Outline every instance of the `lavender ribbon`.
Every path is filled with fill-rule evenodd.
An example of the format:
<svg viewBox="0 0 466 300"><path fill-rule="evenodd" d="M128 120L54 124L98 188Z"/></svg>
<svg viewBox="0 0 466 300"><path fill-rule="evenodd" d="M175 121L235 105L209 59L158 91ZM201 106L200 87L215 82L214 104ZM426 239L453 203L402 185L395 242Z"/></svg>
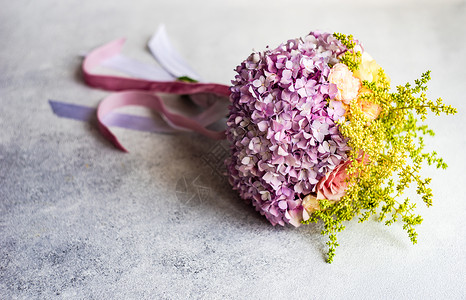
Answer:
<svg viewBox="0 0 466 300"><path fill-rule="evenodd" d="M146 132L159 133L175 133L179 131L171 127L164 121L159 119L141 116L113 112L106 116L104 121L108 126ZM53 100L49 100L49 103L52 109L53 113L59 117L72 119L87 122L93 122L96 118L96 108L63 102Z"/></svg>

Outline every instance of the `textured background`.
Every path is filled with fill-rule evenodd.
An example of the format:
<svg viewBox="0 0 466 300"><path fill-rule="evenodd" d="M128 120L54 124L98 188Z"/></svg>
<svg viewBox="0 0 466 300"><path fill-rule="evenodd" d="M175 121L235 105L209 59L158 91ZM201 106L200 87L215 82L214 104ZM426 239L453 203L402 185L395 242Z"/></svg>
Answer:
<svg viewBox="0 0 466 300"><path fill-rule="evenodd" d="M466 116L464 89L466 78L466 1L266 1L89 1L1 1L0 5L0 206L0 299L69 298L105 299L206 298L351 298L376 299L427 298L457 299L465 297L466 206L464 193L466 161L464 157ZM413 247L399 224L388 228L374 221L364 223L348 222L346 231L339 235L340 246L333 264L325 264L326 240L319 235L320 227L316 225L296 229L271 226L249 206L242 203L228 185L204 159L219 144L195 134L161 135L116 129L116 133L131 152L127 155L117 151L102 139L91 124L56 117L51 111L47 99L52 99L95 107L108 92L87 87L80 77L80 54L117 37L128 37L124 54L149 63L154 62L144 45L160 23L165 23L173 43L198 72L210 81L228 84L235 66L255 48L260 50L316 29L353 33L385 69L395 85L414 80L428 68L433 71L429 94L432 98L441 97L460 110L455 117L435 117L428 121L438 136L428 141L450 165L447 171L425 170L424 175L433 177L434 207L419 207L425 221L418 229L420 242Z"/></svg>

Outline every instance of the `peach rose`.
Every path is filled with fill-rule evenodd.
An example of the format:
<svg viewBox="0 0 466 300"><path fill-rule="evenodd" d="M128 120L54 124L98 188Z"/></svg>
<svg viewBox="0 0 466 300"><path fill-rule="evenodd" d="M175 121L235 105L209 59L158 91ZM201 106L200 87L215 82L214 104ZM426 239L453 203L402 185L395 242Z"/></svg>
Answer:
<svg viewBox="0 0 466 300"><path fill-rule="evenodd" d="M382 110L382 107L379 105L369 101L368 100L359 98L357 102L357 103L359 107L362 111L365 116L371 121L375 120L378 117ZM359 92L359 96L366 94L370 94L374 92L371 90L365 87L361 87L360 91Z"/></svg>
<svg viewBox="0 0 466 300"><path fill-rule="evenodd" d="M317 187L317 200L324 199L337 201L341 199L345 195L347 186L347 181L348 175L346 171L351 162L350 160L347 161L339 165L332 171L328 173L318 182Z"/></svg>
<svg viewBox="0 0 466 300"><path fill-rule="evenodd" d="M339 63L331 68L328 78L328 81L336 85L338 89L336 100L339 100L348 105L352 99L354 99L358 96L358 92L361 87L361 82L358 78L354 77L352 72L348 68L345 64Z"/></svg>
<svg viewBox="0 0 466 300"><path fill-rule="evenodd" d="M358 99L358 104L360 107L365 116L371 121L375 120L379 115L381 113L382 109L379 105L371 102L364 99Z"/></svg>

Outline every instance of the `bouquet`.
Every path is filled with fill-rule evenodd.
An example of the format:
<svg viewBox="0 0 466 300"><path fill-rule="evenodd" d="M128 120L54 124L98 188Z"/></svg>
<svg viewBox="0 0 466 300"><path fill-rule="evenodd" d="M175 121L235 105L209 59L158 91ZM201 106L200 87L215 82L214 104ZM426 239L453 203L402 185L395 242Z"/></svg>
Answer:
<svg viewBox="0 0 466 300"><path fill-rule="evenodd" d="M231 145L231 155L227 162L230 182L244 200L248 201L273 224L298 226L322 220L324 225L322 233L329 236L328 262L332 262L337 244L336 233L346 228L343 223L357 217L361 223L374 214L388 226L400 218L412 242L416 243L416 233L414 227L423 221L414 211L416 204L401 195L411 185L416 186L416 192L427 206L432 206L432 191L429 187L430 178L422 178L420 172L423 162L445 169L447 164L434 153L424 153L424 135L433 135L432 131L419 122L425 120L428 111L451 114L457 111L439 99L435 102L428 100L425 93L431 72L426 72L412 85L397 86L395 92L390 92L390 80L378 64L351 35L312 32L303 38L289 40L276 48L253 53L236 68L237 75L232 82L230 113L227 124L227 135Z"/></svg>
<svg viewBox="0 0 466 300"><path fill-rule="evenodd" d="M227 138L231 144L231 152L226 164L229 181L241 198L251 203L271 224L300 226L321 220L323 227L322 234L329 236L328 262L332 262L338 245L336 235L345 228L344 222L357 218L360 223L374 215L388 226L400 219L413 244L418 240L415 228L423 219L415 212L416 202L402 196L408 188L413 187L425 205L432 206L433 193L429 186L431 179L421 177L421 168L425 163L443 169L448 166L436 153L425 151L424 136L435 134L423 123L429 111L435 114L454 114L457 110L444 104L441 98L431 102L426 96L427 82L431 79L429 70L411 84L399 85L394 90L390 88L391 81L378 64L352 36L339 33L312 32L303 38L291 39L276 48L253 53L236 68L236 75L231 86L199 82L180 70L180 59L165 59L165 62L177 62L171 74L174 80L146 80L93 74L91 69L110 57L117 55L124 41L119 39L90 53L83 62L83 72L86 82L93 86L122 92L111 95L100 103L97 113L100 132L120 149L125 150L102 119L113 109L127 105L142 105L158 111L171 127L193 130L215 139ZM194 102L208 109L194 118L180 115L169 110L154 92L181 94L211 94L224 97L204 100L194 97ZM175 52L166 44L167 37L155 37L149 47L163 66L166 54ZM228 116L226 132L214 132L206 127L218 116ZM157 52L159 48L171 50L164 53ZM225 110L225 104L229 95L229 109Z"/></svg>

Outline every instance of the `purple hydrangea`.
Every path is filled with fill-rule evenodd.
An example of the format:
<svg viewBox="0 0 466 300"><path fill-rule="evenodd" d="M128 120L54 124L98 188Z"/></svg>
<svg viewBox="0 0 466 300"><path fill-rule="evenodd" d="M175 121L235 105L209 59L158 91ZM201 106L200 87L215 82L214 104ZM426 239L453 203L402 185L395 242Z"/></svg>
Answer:
<svg viewBox="0 0 466 300"><path fill-rule="evenodd" d="M227 124L227 135L231 145L231 156L227 161L230 182L243 199L251 202L273 225L290 223L298 227L297 215L302 211L302 199L316 189L316 185L321 178L347 158L346 153L349 149L335 122L343 116L344 110L340 101L333 100L337 92L336 86L327 80L331 65L338 63L338 57L348 49L329 33L312 32L304 38L290 40L275 49L252 54L236 68L237 74L232 82L230 114Z"/></svg>

